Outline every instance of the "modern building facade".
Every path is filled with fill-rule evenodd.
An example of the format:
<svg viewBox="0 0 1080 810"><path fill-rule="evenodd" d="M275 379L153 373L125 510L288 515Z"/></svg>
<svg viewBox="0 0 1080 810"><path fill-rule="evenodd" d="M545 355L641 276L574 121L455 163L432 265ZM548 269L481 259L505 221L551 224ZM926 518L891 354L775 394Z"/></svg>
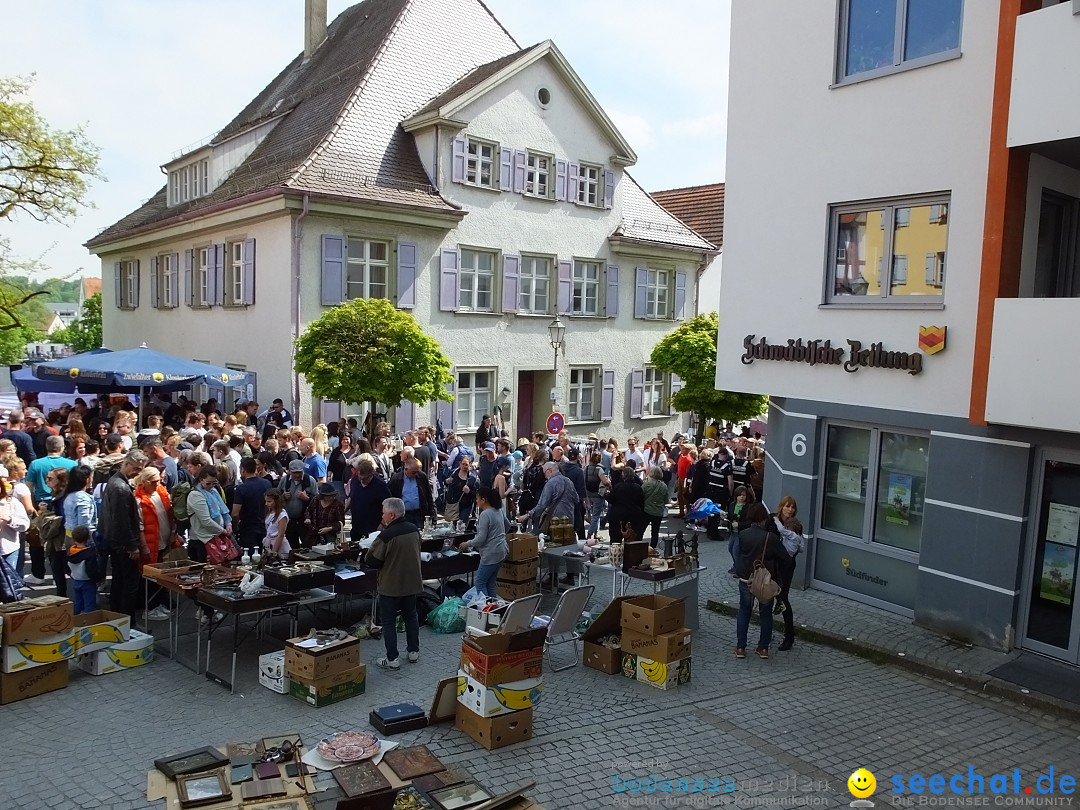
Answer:
<svg viewBox="0 0 1080 810"><path fill-rule="evenodd" d="M328 308L355 298L384 298L412 314L454 362L454 403L389 403L389 415L398 431L438 420L444 429L474 430L485 413L497 414L515 437L542 428L553 406L563 413L572 432L623 435L677 429L669 398L682 384L648 365L651 348L682 319L692 315L697 270L714 246L652 201L627 172L637 155L552 42L522 48L478 0L367 0L345 11L327 28L325 0L307 0L306 48L209 143L164 165L169 180L146 204L87 243L103 263L105 344L115 348L146 342L257 373L256 392L217 391L227 402L241 395L289 400L302 423L325 421L350 412L348 404L319 402L292 369L293 340ZM549 343L548 326L557 314L567 328L557 357Z"/></svg>
<svg viewBox="0 0 1080 810"><path fill-rule="evenodd" d="M733 4L724 287L721 295L717 387L771 394L766 502L788 493L797 497L811 549L800 562L802 583L891 609L956 638L1001 649L1021 647L1080 664L1080 616L1075 587L1080 526L1080 412L1069 350L1077 335L1078 215L1080 203L1080 114L1072 100L1080 67L1080 3L1025 0L838 0L832 15L820 8L771 2Z"/></svg>

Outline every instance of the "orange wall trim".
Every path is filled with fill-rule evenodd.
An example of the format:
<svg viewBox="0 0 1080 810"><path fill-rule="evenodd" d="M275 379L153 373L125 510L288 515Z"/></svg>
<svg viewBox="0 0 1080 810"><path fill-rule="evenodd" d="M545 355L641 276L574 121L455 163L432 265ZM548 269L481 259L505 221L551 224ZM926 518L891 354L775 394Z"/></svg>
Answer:
<svg viewBox="0 0 1080 810"><path fill-rule="evenodd" d="M997 297L1018 297L1028 172L1028 153L1021 149L1009 149L1007 142L1014 49L1017 16L1041 8L1040 0L1000 0L999 24L988 159L988 172L980 278L973 360L969 421L984 426L992 339L994 307Z"/></svg>

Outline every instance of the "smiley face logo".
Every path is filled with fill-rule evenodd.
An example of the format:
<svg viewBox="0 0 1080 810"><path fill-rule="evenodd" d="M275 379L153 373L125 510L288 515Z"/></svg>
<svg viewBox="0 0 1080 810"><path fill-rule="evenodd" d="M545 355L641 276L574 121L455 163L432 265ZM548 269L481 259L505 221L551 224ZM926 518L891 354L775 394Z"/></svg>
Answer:
<svg viewBox="0 0 1080 810"><path fill-rule="evenodd" d="M158 383L162 383L164 380L164 374L158 372L154 372L151 376L153 382Z"/></svg>
<svg viewBox="0 0 1080 810"><path fill-rule="evenodd" d="M876 791L876 780L873 774L868 770L864 768L860 768L851 774L847 782L848 788L852 796L860 799L869 797Z"/></svg>
<svg viewBox="0 0 1080 810"><path fill-rule="evenodd" d="M71 378L77 378L79 375L79 368L71 368L68 373Z"/></svg>

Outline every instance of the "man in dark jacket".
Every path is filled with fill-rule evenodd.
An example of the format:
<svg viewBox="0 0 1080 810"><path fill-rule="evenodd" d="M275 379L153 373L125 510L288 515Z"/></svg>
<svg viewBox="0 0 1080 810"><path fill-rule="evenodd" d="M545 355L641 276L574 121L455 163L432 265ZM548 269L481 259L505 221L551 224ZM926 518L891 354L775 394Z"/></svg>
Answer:
<svg viewBox="0 0 1080 810"><path fill-rule="evenodd" d="M382 503L391 496L387 484L383 479L377 476L374 461L365 457L356 463L356 474L349 482L344 506L346 511L351 513L351 541L356 542L365 537L378 528L382 519Z"/></svg>
<svg viewBox="0 0 1080 810"><path fill-rule="evenodd" d="M754 598L749 589L748 581L760 561L777 584L781 583L780 572L784 566L790 564L790 557L784 549L780 535L770 528L771 520L765 507L759 503L753 503L747 509L745 518L751 525L739 534L739 556L735 563L736 575L739 579L740 602L737 615L737 639L736 658L744 658L750 619L753 608ZM773 600L759 604L760 628L757 655L765 660L769 657L768 649L771 642L773 619Z"/></svg>
<svg viewBox="0 0 1080 810"><path fill-rule="evenodd" d="M147 464L148 458L141 450L132 450L125 457L120 469L110 477L104 488L99 523L99 528L112 563L112 582L110 594L110 607L112 611L133 616L137 612L141 578L139 571L140 559L149 559L149 550L142 539L138 508L130 482Z"/></svg>
<svg viewBox="0 0 1080 810"><path fill-rule="evenodd" d="M377 665L382 668L397 671L400 667L399 654L397 645L396 618L401 613L405 625L408 662L417 663L419 656L419 621L417 613L417 597L423 590L420 557L420 533L417 526L405 518L405 505L400 498L390 498L383 502L383 527L367 556L367 564L379 571L377 585L380 621L387 656L377 659Z"/></svg>
<svg viewBox="0 0 1080 810"><path fill-rule="evenodd" d="M402 469L393 475L388 485L391 496L402 500L405 505L404 519L418 527L422 527L426 518L435 518L436 514L430 486L427 477L421 473L421 463L413 456L405 461Z"/></svg>
<svg viewBox="0 0 1080 810"><path fill-rule="evenodd" d="M31 436L22 429L23 423L23 416L21 410L13 409L8 417L8 426L3 431L2 437L14 441L16 454L28 466L37 458Z"/></svg>

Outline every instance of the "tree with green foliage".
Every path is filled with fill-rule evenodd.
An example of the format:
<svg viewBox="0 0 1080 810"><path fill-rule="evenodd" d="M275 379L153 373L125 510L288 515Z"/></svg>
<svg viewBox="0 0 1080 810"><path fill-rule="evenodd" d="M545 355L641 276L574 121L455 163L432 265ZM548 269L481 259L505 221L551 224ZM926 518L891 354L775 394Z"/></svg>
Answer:
<svg viewBox="0 0 1080 810"><path fill-rule="evenodd" d="M311 324L296 342L295 370L306 378L315 396L348 403L369 403L371 413L375 413L377 403L396 405L406 400L416 403L453 400L446 387L454 380L450 374L451 362L444 354L438 342L424 333L412 315L397 309L386 300L357 299L331 309Z"/></svg>
<svg viewBox="0 0 1080 810"><path fill-rule="evenodd" d="M47 337L52 342L61 343L69 347L77 353L89 351L102 347L102 298L101 293L95 293L84 304L81 316L66 327L58 330Z"/></svg>
<svg viewBox="0 0 1080 810"><path fill-rule="evenodd" d="M704 432L705 420L711 418L726 420L736 423L755 417L766 411L768 396L723 391L715 389L716 362L719 321L717 313L707 313L689 320L667 335L655 346L651 354L650 363L662 371L672 373L683 379L684 387L674 395L672 403L679 412L695 412L700 415L699 438Z"/></svg>

